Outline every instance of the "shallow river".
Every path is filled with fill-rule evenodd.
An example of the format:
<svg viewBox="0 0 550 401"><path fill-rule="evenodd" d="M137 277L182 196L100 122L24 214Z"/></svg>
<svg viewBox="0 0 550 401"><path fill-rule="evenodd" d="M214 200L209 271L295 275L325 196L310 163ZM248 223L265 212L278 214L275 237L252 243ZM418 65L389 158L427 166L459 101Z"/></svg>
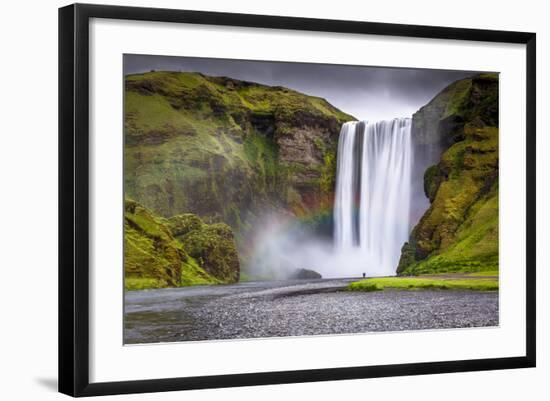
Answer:
<svg viewBox="0 0 550 401"><path fill-rule="evenodd" d="M185 287L181 288L137 291L127 292L125 296L125 344L198 340L355 333L385 331L493 326L498 325L498 292L446 291L404 291L350 292L344 291L347 283L356 279L322 279L318 280L303 280L241 283L230 285Z"/></svg>

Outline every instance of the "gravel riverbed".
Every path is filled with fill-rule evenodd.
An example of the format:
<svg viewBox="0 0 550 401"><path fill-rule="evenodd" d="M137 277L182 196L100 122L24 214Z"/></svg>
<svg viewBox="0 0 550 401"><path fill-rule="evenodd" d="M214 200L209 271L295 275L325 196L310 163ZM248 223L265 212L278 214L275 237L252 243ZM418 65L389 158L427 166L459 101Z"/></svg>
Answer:
<svg viewBox="0 0 550 401"><path fill-rule="evenodd" d="M126 292L125 298L125 329L124 336L126 344L203 340L336 334L431 329L439 329L494 326L498 325L498 292L488 292L431 290L405 291L390 290L371 292L345 292L346 285L353 279L321 279L317 280L302 280L240 283L231 285L190 287Z"/></svg>

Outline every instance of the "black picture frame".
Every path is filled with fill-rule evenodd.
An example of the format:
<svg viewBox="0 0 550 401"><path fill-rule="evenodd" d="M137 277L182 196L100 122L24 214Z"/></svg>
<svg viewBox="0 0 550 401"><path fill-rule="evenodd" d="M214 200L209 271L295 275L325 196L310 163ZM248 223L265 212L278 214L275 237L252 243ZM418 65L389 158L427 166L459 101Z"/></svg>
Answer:
<svg viewBox="0 0 550 401"><path fill-rule="evenodd" d="M72 396L87 396L244 386L412 375L534 367L536 363L536 309L535 300L536 262L535 257L536 231L535 167L536 163L536 33L424 26L227 13L79 4L59 8L59 391ZM237 374L113 382L90 383L89 376L89 182L89 70L89 23L91 18L150 21L311 31L509 43L526 45L526 148L527 152L526 233L526 352L524 356L514 357L373 366Z"/></svg>

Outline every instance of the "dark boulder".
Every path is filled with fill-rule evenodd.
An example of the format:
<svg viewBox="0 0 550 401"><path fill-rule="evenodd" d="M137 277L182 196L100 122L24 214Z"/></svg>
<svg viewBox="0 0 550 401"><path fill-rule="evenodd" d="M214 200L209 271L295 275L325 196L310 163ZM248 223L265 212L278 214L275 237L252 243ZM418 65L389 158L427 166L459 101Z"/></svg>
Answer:
<svg viewBox="0 0 550 401"><path fill-rule="evenodd" d="M304 269L302 268L303 269L298 269L292 273L290 278L293 279L321 279L322 275L317 272L313 270L308 269Z"/></svg>

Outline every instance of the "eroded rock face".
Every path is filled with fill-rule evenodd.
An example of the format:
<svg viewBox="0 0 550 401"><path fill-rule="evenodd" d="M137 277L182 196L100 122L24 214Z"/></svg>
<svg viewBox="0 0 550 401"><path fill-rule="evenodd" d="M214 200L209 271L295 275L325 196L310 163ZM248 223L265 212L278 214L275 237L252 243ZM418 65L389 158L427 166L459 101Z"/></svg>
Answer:
<svg viewBox="0 0 550 401"><path fill-rule="evenodd" d="M412 231L409 242L404 245L398 270L400 274L455 271L498 270L498 74L482 74L469 79L460 80L446 88L413 117L413 139L415 143L416 159L424 157L415 167L417 182L421 174L428 208Z"/></svg>

